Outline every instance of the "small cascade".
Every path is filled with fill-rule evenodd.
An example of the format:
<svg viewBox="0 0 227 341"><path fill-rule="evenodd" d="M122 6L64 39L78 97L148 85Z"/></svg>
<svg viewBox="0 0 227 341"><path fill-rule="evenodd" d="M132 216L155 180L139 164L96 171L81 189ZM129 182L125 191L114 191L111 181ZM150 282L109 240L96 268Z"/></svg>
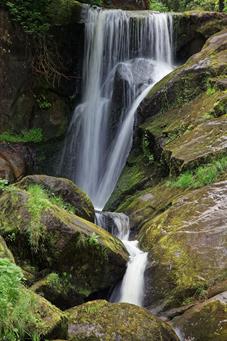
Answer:
<svg viewBox="0 0 227 341"><path fill-rule="evenodd" d="M141 102L156 83L172 70L172 17L168 14L147 12L143 17L136 18L131 12L119 10L105 10L94 8L88 8L85 29L85 52L83 72L83 91L82 102L76 107L68 130L57 171L58 175L64 176L71 179L88 194L97 210L102 210L113 191L124 166L132 146L134 119L136 111Z"/></svg>
<svg viewBox="0 0 227 341"><path fill-rule="evenodd" d="M98 212L96 214L96 223L100 226L106 229L121 240L125 246L130 256L127 266L127 269L121 284L115 288L113 293L110 299L113 302L124 302L133 304L141 306L143 305L144 281L144 273L147 263L147 258L148 254L140 250L138 246L138 241L129 241L130 228L128 215L127 217L124 213Z"/></svg>

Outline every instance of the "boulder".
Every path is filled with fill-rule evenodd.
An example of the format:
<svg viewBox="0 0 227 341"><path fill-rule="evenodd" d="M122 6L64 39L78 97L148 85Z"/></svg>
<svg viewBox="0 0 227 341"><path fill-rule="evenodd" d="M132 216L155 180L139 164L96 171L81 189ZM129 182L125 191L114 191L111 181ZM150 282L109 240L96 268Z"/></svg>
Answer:
<svg viewBox="0 0 227 341"><path fill-rule="evenodd" d="M33 161L34 163L32 152L30 148L26 146L18 144L0 143L0 178L8 180L10 182L14 182L20 180L25 174L31 170L33 166Z"/></svg>
<svg viewBox="0 0 227 341"><path fill-rule="evenodd" d="M26 190L29 186L33 184L37 184L54 195L62 198L65 203L73 206L75 210L75 214L89 221L94 222L95 214L93 205L91 201L86 194L79 189L73 182L67 179L48 176L46 175L32 175L25 177L19 182L16 186Z"/></svg>
<svg viewBox="0 0 227 341"><path fill-rule="evenodd" d="M159 320L143 308L125 303L112 304L100 299L100 301L93 301L71 309L67 311L69 321L68 330L68 340L72 341L93 340L122 340L126 341L131 340L140 341L144 340L155 341L176 341L179 339L169 325Z"/></svg>
<svg viewBox="0 0 227 341"><path fill-rule="evenodd" d="M70 274L63 273L59 274L55 273L51 273L44 278L34 283L30 288L34 292L44 297L49 301L60 309L64 310L83 303L87 301L87 296L91 293L85 289L78 287L78 284L73 282L72 277Z"/></svg>
<svg viewBox="0 0 227 341"><path fill-rule="evenodd" d="M64 314L56 307L49 302L44 298L34 293L28 289L24 289L28 297L31 301L32 305L35 309L34 313L35 313L34 317L36 317L36 322L31 324L30 326L26 326L26 329L31 331L32 333L36 332L38 336L39 335L46 338L66 337L67 333L67 320Z"/></svg>
<svg viewBox="0 0 227 341"><path fill-rule="evenodd" d="M0 198L0 234L4 237L10 248L15 254L16 261L23 267L23 263L28 263L36 268L36 274L40 277L39 271L48 273L53 272L70 274L71 283L76 283L78 290L87 296L92 293L107 289L116 283L123 276L128 258L128 255L121 241L111 235L101 228L75 215L60 202L53 201L43 189L37 185L29 186L27 191L21 189L14 186L8 187Z"/></svg>
<svg viewBox="0 0 227 341"><path fill-rule="evenodd" d="M168 205L168 198L166 198L166 207L160 207L160 211L157 210L158 206L156 206L156 214L151 211L150 218L146 216L147 212L144 207L145 218L139 233L139 238L142 248L150 252L150 258L152 262L145 275L146 288L145 299L146 305L151 305L161 310L167 307L172 307L183 303L185 299L191 297L192 301L207 295L207 289L222 280L226 279L225 271L227 260L225 251L227 242L227 236L225 227L227 223L227 208L226 204L227 184L225 180L212 185L195 190L187 191L171 197ZM156 197L150 197L149 201L154 210L161 195L154 191Z"/></svg>
<svg viewBox="0 0 227 341"><path fill-rule="evenodd" d="M202 303L196 305L190 309L186 311L183 315L174 319L172 324L177 333L181 339L190 340L225 341L227 338L227 323L226 319L227 301L227 292L224 292Z"/></svg>

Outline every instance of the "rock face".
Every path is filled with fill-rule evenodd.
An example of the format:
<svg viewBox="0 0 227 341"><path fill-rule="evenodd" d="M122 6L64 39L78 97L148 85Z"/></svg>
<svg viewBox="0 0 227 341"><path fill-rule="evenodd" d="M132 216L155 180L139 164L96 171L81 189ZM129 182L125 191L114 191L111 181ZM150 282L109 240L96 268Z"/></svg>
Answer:
<svg viewBox="0 0 227 341"><path fill-rule="evenodd" d="M119 304L111 304L105 301L99 300L101 301L95 301L70 309L68 312L69 323L68 328L68 340L72 341L93 340L122 340L126 341L131 340L146 341L178 341L177 337L169 325L159 320L142 308L132 305L123 303Z"/></svg>
<svg viewBox="0 0 227 341"><path fill-rule="evenodd" d="M62 178L58 178L44 175L32 175L23 178L17 185L19 187L26 190L30 185L37 184L51 193L56 196L62 198L65 203L73 206L75 210L74 213L80 217L92 222L94 222L95 214L93 205L91 201L87 195L83 192L71 181L67 179Z"/></svg>
<svg viewBox="0 0 227 341"><path fill-rule="evenodd" d="M227 32L224 30L209 38L202 50L156 85L142 104L139 111L140 119L145 121L139 127L135 145L112 200L112 207L117 207L118 212L123 212L129 215L132 228L136 234L142 248L150 252L150 262L145 274L145 303L153 312L158 313L164 310L190 304L210 296L211 287L219 288L226 277L225 269L227 262L225 251L227 242L225 229L227 225L226 188L226 166L219 168L218 163L226 158L226 94L225 89L226 67ZM141 187L127 188L124 175L129 173L131 163L134 167L138 151L142 154L140 159L151 158L146 167L141 162L139 168L147 170L139 179ZM194 183L190 185L183 183L179 186L171 186L178 175L193 178ZM208 182L198 184L195 174L200 175L200 182L211 175ZM156 176L157 163L161 174ZM213 178L211 173L216 171L216 165L219 169ZM119 206L119 197L122 202Z"/></svg>
<svg viewBox="0 0 227 341"><path fill-rule="evenodd" d="M34 159L32 154L31 148L18 144L0 143L0 178L8 180L10 182L14 182L19 180L27 173L29 173L29 170L32 170L34 161L32 160Z"/></svg>
<svg viewBox="0 0 227 341"><path fill-rule="evenodd" d="M25 33L21 27L11 20L7 11L0 6L0 72L1 76L0 83L0 133L9 132L12 136L34 128L38 128L42 131L44 147L38 150L37 166L41 163L41 159L47 158L52 159L57 147L56 138L61 138L65 134L73 107L80 96L83 53L84 25L79 23L80 17L81 5L76 0L73 7L68 7L66 14L58 5L50 12L55 14L50 18L50 35L43 39L33 39L32 35ZM52 170L50 165L43 161L44 168L46 173L48 167ZM54 140L54 147L49 150Z"/></svg>
<svg viewBox="0 0 227 341"><path fill-rule="evenodd" d="M199 304L188 310L180 317L173 320L173 325L177 332L179 336L184 339L201 340L213 341L214 339L218 341L222 341L226 340L227 336L227 323L226 319L227 299L227 292L224 292L208 300L203 303Z"/></svg>
<svg viewBox="0 0 227 341"><path fill-rule="evenodd" d="M174 23L175 45L175 50L177 59L181 62L185 61L192 55L200 51L203 46L208 38L212 35L225 28L227 21L227 17L225 13L211 12L202 12L194 11L190 12L174 14Z"/></svg>
<svg viewBox="0 0 227 341"><path fill-rule="evenodd" d="M11 249L15 254L16 261L21 265L27 263L35 267L35 277L41 277L43 273L57 272L61 278L66 273L67 279L70 283L74 283L74 287L83 298L88 296L93 293L109 288L122 278L124 273L128 255L121 241L113 237L107 232L93 224L77 216L73 213L72 208L66 205L50 193L45 191L37 185L30 185L26 191L14 186L7 188L0 198L0 233L7 241Z"/></svg>

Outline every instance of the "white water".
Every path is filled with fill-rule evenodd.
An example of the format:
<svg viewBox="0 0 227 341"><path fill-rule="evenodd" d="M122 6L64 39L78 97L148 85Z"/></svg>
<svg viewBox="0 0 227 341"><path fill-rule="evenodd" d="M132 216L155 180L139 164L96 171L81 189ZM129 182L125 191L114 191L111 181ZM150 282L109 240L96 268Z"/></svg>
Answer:
<svg viewBox="0 0 227 341"><path fill-rule="evenodd" d="M147 95L153 86L173 69L172 64L172 17L167 14L160 14L147 12L144 17L135 18L135 13L130 17L132 13L119 10L100 10L89 7L85 29L85 45L83 77L83 94L81 104L76 107L70 124L59 164L58 174L70 178L89 195L96 209L101 211L105 205L112 193L128 157L132 145L135 114L141 102ZM130 256L125 275L119 288L115 288L111 301L125 302L142 305L143 301L144 273L147 262L147 254L139 249L137 241L129 241L129 218L123 214L105 213L96 213L96 223L105 228L122 240Z"/></svg>
<svg viewBox="0 0 227 341"><path fill-rule="evenodd" d="M172 70L172 50L171 46L172 26L172 17L167 14L155 14L149 13L144 17L130 19L130 13L119 10L100 10L92 8L88 10L85 34L85 55L83 81L83 94L82 103L76 107L69 128L61 156L58 173L71 179L89 195L96 209L102 210L113 191L125 164L132 145L134 118L136 110L153 85Z"/></svg>
<svg viewBox="0 0 227 341"><path fill-rule="evenodd" d="M117 287L114 291L111 297L111 302L124 302L134 304L141 306L143 305L144 281L144 273L147 263L147 258L148 254L140 250L138 246L138 241L129 241L130 226L128 217L124 214L120 213L115 213L105 212L103 213L96 213L96 223L100 226L104 228L111 226L111 232L119 238L124 244L130 256L129 261L127 265L127 269L121 284L119 288Z"/></svg>

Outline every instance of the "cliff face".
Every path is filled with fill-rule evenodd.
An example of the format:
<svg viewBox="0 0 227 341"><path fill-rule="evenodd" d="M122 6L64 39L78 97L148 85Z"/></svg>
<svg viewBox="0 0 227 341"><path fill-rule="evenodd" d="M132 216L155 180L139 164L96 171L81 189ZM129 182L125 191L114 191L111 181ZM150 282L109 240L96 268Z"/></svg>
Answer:
<svg viewBox="0 0 227 341"><path fill-rule="evenodd" d="M34 39L31 35L27 34L17 25L11 20L8 13L4 9L0 9L0 70L1 74L0 85L0 133L7 131L13 134L18 134L22 131L34 128L38 128L42 129L43 135L43 140L48 140L64 135L68 122L68 116L71 110L72 103L69 97L74 96L74 101L80 94L81 75L83 55L83 25L76 22L59 25L52 25L49 35L46 37Z"/></svg>

